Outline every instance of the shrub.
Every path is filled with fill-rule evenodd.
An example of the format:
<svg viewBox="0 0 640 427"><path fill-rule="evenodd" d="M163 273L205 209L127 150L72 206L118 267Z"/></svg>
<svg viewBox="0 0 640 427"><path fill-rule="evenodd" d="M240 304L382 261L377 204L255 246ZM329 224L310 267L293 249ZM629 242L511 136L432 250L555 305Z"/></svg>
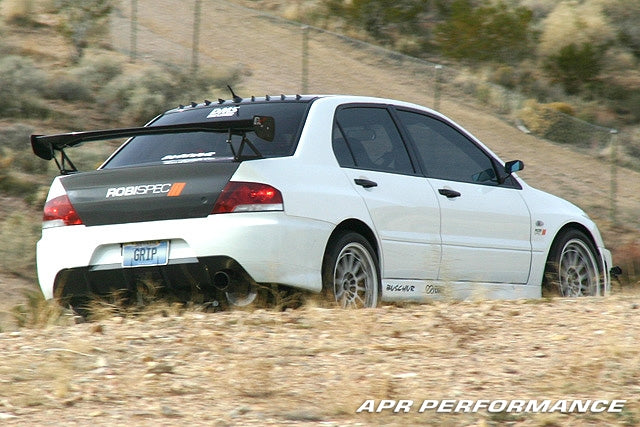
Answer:
<svg viewBox="0 0 640 427"><path fill-rule="evenodd" d="M352 25L365 30L368 35L381 42L390 43L397 39L399 35L415 35L419 32L422 14L428 11L429 3L421 0L355 0L347 2L340 0L324 0L324 5L329 15L343 18L348 25Z"/></svg>
<svg viewBox="0 0 640 427"><path fill-rule="evenodd" d="M40 223L29 217L23 213L16 213L8 216L0 223L0 235L2 238L2 243L0 246L0 268L4 271L22 275L28 277L33 277L35 270L35 253L33 249L40 234Z"/></svg>
<svg viewBox="0 0 640 427"><path fill-rule="evenodd" d="M29 138L32 133L34 133L34 128L28 125L17 123L17 124L4 128L0 129L0 149L3 155L6 155L6 149L17 151L22 150L30 150Z"/></svg>
<svg viewBox="0 0 640 427"><path fill-rule="evenodd" d="M476 87L475 96L482 104L486 105L490 105L492 100L492 90L490 86L486 84L481 84Z"/></svg>
<svg viewBox="0 0 640 427"><path fill-rule="evenodd" d="M29 26L35 25L32 18L34 14L34 0L4 0L4 15L7 22L14 25Z"/></svg>
<svg viewBox="0 0 640 427"><path fill-rule="evenodd" d="M96 91L123 73L125 59L120 55L109 52L88 50L76 67L71 70L69 74L77 80L82 82L93 91Z"/></svg>
<svg viewBox="0 0 640 427"><path fill-rule="evenodd" d="M171 81L170 76L157 68L153 67L134 74L123 74L117 77L107 84L101 92L99 98L100 102L112 116L129 124L139 124L140 121L145 122L167 108L161 107L160 111L154 111L158 105L166 106L167 102L166 93L173 95L175 82ZM148 117L141 117L148 113Z"/></svg>
<svg viewBox="0 0 640 427"><path fill-rule="evenodd" d="M62 35L66 37L72 44L76 51L75 59L80 60L83 56L85 49L95 41L104 39L109 27L108 22L110 14L114 6L114 0L84 0L81 2L73 0L56 0L59 12L62 18L59 29Z"/></svg>
<svg viewBox="0 0 640 427"><path fill-rule="evenodd" d="M536 20L546 17L554 8L558 4L558 0L519 0L522 6L529 8L532 12Z"/></svg>
<svg viewBox="0 0 640 427"><path fill-rule="evenodd" d="M580 46L572 43L561 48L557 54L549 56L545 63L545 68L552 77L552 79L561 83L569 94L575 94L584 88L586 84L596 82L603 67L603 60L605 52L605 48L596 46L590 43L584 43Z"/></svg>
<svg viewBox="0 0 640 427"><path fill-rule="evenodd" d="M175 76L166 69L155 67L148 67L138 76L137 86L151 93L162 96L165 101L176 97L180 90L183 86L181 81L183 77L180 75ZM132 98L136 93L136 91L131 93Z"/></svg>
<svg viewBox="0 0 640 427"><path fill-rule="evenodd" d="M616 264L622 268L622 276L620 277L625 284L636 285L640 282L640 245L636 242L631 242L623 245L615 249L615 256Z"/></svg>
<svg viewBox="0 0 640 427"><path fill-rule="evenodd" d="M46 92L47 97L53 99L58 99L66 101L89 101L93 99L91 90L81 81L71 76L63 76L63 77L55 79L49 83Z"/></svg>
<svg viewBox="0 0 640 427"><path fill-rule="evenodd" d="M148 121L167 109L166 100L162 94L153 93L145 88L137 88L132 94L128 102L128 106L124 111L126 117L130 118L135 123L140 124Z"/></svg>
<svg viewBox="0 0 640 427"><path fill-rule="evenodd" d="M12 312L13 319L18 327L23 328L35 328L33 329L45 328L54 325L60 325L69 326L73 324L73 320L59 304L56 300L45 300L40 291L29 291L24 293L25 303L13 307Z"/></svg>
<svg viewBox="0 0 640 427"><path fill-rule="evenodd" d="M42 94L46 84L46 78L44 73L36 67L33 61L29 59L17 56L8 56L0 58L0 116L16 116L20 115L29 116L33 116L42 112L43 108L39 100L40 95Z"/></svg>
<svg viewBox="0 0 640 427"><path fill-rule="evenodd" d="M636 123L640 122L640 89L633 89L631 90L627 90L627 96L622 100L618 104L618 108L621 113L626 113L625 116L627 123Z"/></svg>
<svg viewBox="0 0 640 427"><path fill-rule="evenodd" d="M543 59L551 56L558 55L563 48L572 44L578 47L588 44L592 46L608 46L615 38L615 32L605 17L599 4L593 2L559 2L555 8L542 23L542 30L538 47L538 52Z"/></svg>
<svg viewBox="0 0 640 427"><path fill-rule="evenodd" d="M137 124L151 119L156 115L167 109L192 100L203 99L211 96L213 92L228 84L232 85L238 80L239 72L235 69L203 69L194 74L175 68L160 68L155 66L138 69L135 73L121 74L106 85L99 95L99 101L103 107L115 117L129 124ZM226 87L224 91L228 93Z"/></svg>
<svg viewBox="0 0 640 427"><path fill-rule="evenodd" d="M506 65L499 66L491 73L489 78L491 82L495 83L509 89L515 89L518 84L518 76L515 71L513 67Z"/></svg>
<svg viewBox="0 0 640 427"><path fill-rule="evenodd" d="M566 103L559 102L547 104L541 104L533 100L527 100L519 113L519 117L530 131L537 135L556 142L568 144L578 147L590 149L602 145L602 141L608 141L609 137L608 129L598 127L582 121L562 111L573 111L573 107Z"/></svg>
<svg viewBox="0 0 640 427"><path fill-rule="evenodd" d="M29 149L15 155L12 163L12 167L17 170L30 174L45 174L49 172L49 167L51 163L44 161L33 154L30 149ZM24 192L20 193L21 196L31 196L37 189L37 185L26 182L21 182L20 186L25 188Z"/></svg>
<svg viewBox="0 0 640 427"><path fill-rule="evenodd" d="M455 58L476 61L490 61L515 62L529 54L531 45L536 33L530 27L533 15L531 11L523 6L511 7L502 0L494 4L486 2L479 6L475 6L471 0L454 0L451 5L450 16L445 22L438 25L435 32L436 40L445 55Z"/></svg>
<svg viewBox="0 0 640 427"><path fill-rule="evenodd" d="M640 27L637 22L640 22L640 3L636 0L609 0L603 3L603 12L609 18L610 22L614 23L617 30L617 37L621 44L630 49L636 57L640 58Z"/></svg>
<svg viewBox="0 0 640 427"><path fill-rule="evenodd" d="M0 188L6 193L30 194L34 188L32 184L23 180L6 176L13 171L19 171L31 174L43 174L48 172L49 168L49 164L33 155L30 143L30 136L35 130L30 126L19 123L12 126L0 129L0 155L2 159L0 163L0 169L4 169L0 172Z"/></svg>
<svg viewBox="0 0 640 427"><path fill-rule="evenodd" d="M603 69L606 51L615 39L615 32L613 27L607 20L603 13L600 2L560 2L542 23L542 30L538 52L544 68L551 79L562 84L569 94L575 94L587 90L599 89L598 78Z"/></svg>
<svg viewBox="0 0 640 427"><path fill-rule="evenodd" d="M553 102L546 105L549 108L567 115L571 115L571 116L575 115L575 110L573 106L572 105L565 102Z"/></svg>
<svg viewBox="0 0 640 427"><path fill-rule="evenodd" d="M0 192L6 195L24 198L28 198L33 199L34 195L40 191L40 184L34 182L25 178L25 177L11 171L11 167L1 171L0 172ZM9 157L10 163L11 164L13 159ZM36 158L32 154L30 157Z"/></svg>
<svg viewBox="0 0 640 427"><path fill-rule="evenodd" d="M217 97L226 98L230 97L227 85L234 87L239 80L242 71L239 67L220 66L202 67L194 73L189 72L175 67L167 70L171 73L172 78L177 80L176 90L170 97L167 93L167 99L174 104L183 103L209 96L214 99L216 93L221 91L225 94L220 93Z"/></svg>
<svg viewBox="0 0 640 427"><path fill-rule="evenodd" d="M138 76L133 74L124 74L117 77L104 86L100 91L98 97L98 104L109 112L111 116L115 116L120 111L124 110L128 104L128 101L133 91L138 83Z"/></svg>

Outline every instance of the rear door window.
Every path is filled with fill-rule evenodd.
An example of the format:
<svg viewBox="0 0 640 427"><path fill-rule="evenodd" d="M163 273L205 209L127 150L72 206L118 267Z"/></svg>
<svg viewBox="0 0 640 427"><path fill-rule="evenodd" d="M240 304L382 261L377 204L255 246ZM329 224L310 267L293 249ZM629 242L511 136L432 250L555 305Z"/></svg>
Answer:
<svg viewBox="0 0 640 427"><path fill-rule="evenodd" d="M353 167L377 171L404 174L414 174L415 171L406 148L398 130L388 111L385 107L363 107L355 106L339 109L336 113L336 119L333 132L333 149L339 164L343 167Z"/></svg>

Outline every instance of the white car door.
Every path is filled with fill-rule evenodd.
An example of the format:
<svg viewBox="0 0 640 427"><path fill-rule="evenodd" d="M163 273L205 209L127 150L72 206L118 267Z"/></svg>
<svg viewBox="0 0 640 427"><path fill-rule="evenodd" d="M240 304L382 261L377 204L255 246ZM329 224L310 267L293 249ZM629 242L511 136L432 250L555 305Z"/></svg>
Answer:
<svg viewBox="0 0 640 427"><path fill-rule="evenodd" d="M516 189L432 179L432 183L441 193L441 235L443 244L442 264L439 278L444 281L466 281L523 284L528 282L531 258L530 229L530 215L527 207Z"/></svg>
<svg viewBox="0 0 640 427"><path fill-rule="evenodd" d="M333 134L333 144L334 152L343 170L365 202L382 245L383 286L390 279L434 280L438 278L441 253L440 230L440 215L437 196L425 177L417 175L400 134L387 109L383 106L344 106L337 111Z"/></svg>
<svg viewBox="0 0 640 427"><path fill-rule="evenodd" d="M441 212L442 259L439 277L441 281L469 281L473 282L522 284L527 283L531 264L531 225L530 212L520 194L520 186L513 177L499 176L497 161L454 126L435 117L413 111L397 110L398 117L414 143L423 168L439 197Z"/></svg>

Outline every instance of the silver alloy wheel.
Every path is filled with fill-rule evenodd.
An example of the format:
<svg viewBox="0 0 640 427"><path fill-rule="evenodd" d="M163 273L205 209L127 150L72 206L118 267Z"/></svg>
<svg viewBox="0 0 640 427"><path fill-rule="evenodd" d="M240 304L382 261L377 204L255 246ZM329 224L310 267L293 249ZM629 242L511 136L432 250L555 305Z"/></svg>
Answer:
<svg viewBox="0 0 640 427"><path fill-rule="evenodd" d="M562 296L573 297L599 295L600 279L598 264L594 255L587 244L581 239L575 238L566 242L560 254L558 265L559 281L559 290Z"/></svg>
<svg viewBox="0 0 640 427"><path fill-rule="evenodd" d="M344 308L350 307L350 308L373 307L377 306L377 299L378 295L376 287L378 282L376 265L369 251L361 244L357 242L351 242L344 246L337 257L333 274L333 290L336 301Z"/></svg>

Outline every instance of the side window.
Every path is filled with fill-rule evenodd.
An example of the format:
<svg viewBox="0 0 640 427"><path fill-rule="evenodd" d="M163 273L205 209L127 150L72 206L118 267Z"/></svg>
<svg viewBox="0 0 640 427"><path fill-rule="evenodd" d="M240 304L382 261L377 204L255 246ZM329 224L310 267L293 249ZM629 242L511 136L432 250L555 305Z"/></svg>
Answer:
<svg viewBox="0 0 640 427"><path fill-rule="evenodd" d="M399 132L388 111L384 108L374 107L347 107L337 111L333 132L333 149L340 165L344 167L354 167L371 170L404 174L413 174L415 171Z"/></svg>
<svg viewBox="0 0 640 427"><path fill-rule="evenodd" d="M347 145L346 141L340 128L337 124L334 124L333 130L332 141L332 145L334 153L338 162L341 167L355 167L355 161L352 154L350 149Z"/></svg>
<svg viewBox="0 0 640 427"><path fill-rule="evenodd" d="M431 117L417 113L406 111L398 111L398 115L415 143L419 155L429 177L462 182L497 185L498 181L492 159L470 140L456 129L441 121Z"/></svg>

